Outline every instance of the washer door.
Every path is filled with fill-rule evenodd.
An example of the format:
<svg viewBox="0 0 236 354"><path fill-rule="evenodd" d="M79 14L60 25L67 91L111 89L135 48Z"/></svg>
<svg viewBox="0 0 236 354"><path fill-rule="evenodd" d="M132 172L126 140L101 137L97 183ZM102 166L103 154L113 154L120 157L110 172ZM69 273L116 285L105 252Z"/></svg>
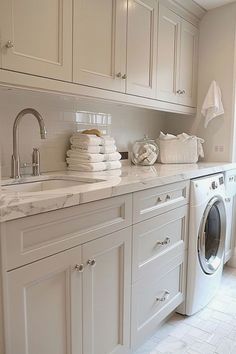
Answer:
<svg viewBox="0 0 236 354"><path fill-rule="evenodd" d="M216 272L220 265L224 256L224 252L226 229L226 214L224 202L221 197L218 196L211 199L208 204L204 212L199 232L198 239L198 253L200 264L203 270L207 274L212 274Z"/></svg>

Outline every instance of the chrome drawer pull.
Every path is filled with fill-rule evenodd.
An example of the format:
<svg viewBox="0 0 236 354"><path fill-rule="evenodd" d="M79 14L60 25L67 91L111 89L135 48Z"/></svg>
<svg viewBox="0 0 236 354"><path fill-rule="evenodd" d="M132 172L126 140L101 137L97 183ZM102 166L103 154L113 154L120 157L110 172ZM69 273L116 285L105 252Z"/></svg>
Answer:
<svg viewBox="0 0 236 354"><path fill-rule="evenodd" d="M156 301L157 302L162 302L166 301L169 297L170 293L169 291L165 290L163 296L159 298L157 296Z"/></svg>
<svg viewBox="0 0 236 354"><path fill-rule="evenodd" d="M9 49L14 47L14 45L12 41L8 40L5 45L6 48Z"/></svg>
<svg viewBox="0 0 236 354"><path fill-rule="evenodd" d="M96 265L96 260L94 259L89 259L87 262L87 264L91 266L91 267L95 267Z"/></svg>
<svg viewBox="0 0 236 354"><path fill-rule="evenodd" d="M166 237L164 241L159 241L155 244L160 245L161 245L161 246L169 244L171 241L169 237Z"/></svg>
<svg viewBox="0 0 236 354"><path fill-rule="evenodd" d="M82 264L76 264L74 268L74 270L78 271L79 272L83 272L84 270L84 265Z"/></svg>

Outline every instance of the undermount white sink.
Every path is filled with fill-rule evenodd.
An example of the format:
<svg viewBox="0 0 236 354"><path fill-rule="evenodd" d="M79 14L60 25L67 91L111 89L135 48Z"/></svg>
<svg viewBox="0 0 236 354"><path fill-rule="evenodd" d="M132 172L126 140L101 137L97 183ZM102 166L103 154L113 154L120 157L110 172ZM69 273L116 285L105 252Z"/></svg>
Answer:
<svg viewBox="0 0 236 354"><path fill-rule="evenodd" d="M30 179L32 180L15 181L9 184L2 184L2 191L9 192L20 192L24 193L31 192L29 193L36 192L42 192L44 191L60 189L85 185L92 184L105 181L101 179L85 178L53 177L48 178L35 180Z"/></svg>

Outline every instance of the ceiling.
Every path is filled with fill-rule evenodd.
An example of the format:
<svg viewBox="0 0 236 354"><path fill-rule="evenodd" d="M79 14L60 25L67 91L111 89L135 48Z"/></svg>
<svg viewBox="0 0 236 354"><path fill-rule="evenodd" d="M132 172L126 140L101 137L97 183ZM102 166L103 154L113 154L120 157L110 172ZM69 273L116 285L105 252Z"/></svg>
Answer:
<svg viewBox="0 0 236 354"><path fill-rule="evenodd" d="M195 2L205 9L208 10L221 6L231 3L236 1L236 0L194 0Z"/></svg>

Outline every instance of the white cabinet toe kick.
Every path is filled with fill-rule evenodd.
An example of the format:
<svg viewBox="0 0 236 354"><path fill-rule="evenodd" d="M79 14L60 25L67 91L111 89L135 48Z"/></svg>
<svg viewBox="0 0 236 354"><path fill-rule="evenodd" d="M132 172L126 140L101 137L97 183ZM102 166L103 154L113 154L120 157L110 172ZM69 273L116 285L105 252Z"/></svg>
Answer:
<svg viewBox="0 0 236 354"><path fill-rule="evenodd" d="M130 353L157 329L160 324L184 300L185 282L185 258L189 187L189 181L144 190L143 191L98 201L6 222L1 224L1 304L1 322L0 352L4 354L126 354Z"/></svg>

